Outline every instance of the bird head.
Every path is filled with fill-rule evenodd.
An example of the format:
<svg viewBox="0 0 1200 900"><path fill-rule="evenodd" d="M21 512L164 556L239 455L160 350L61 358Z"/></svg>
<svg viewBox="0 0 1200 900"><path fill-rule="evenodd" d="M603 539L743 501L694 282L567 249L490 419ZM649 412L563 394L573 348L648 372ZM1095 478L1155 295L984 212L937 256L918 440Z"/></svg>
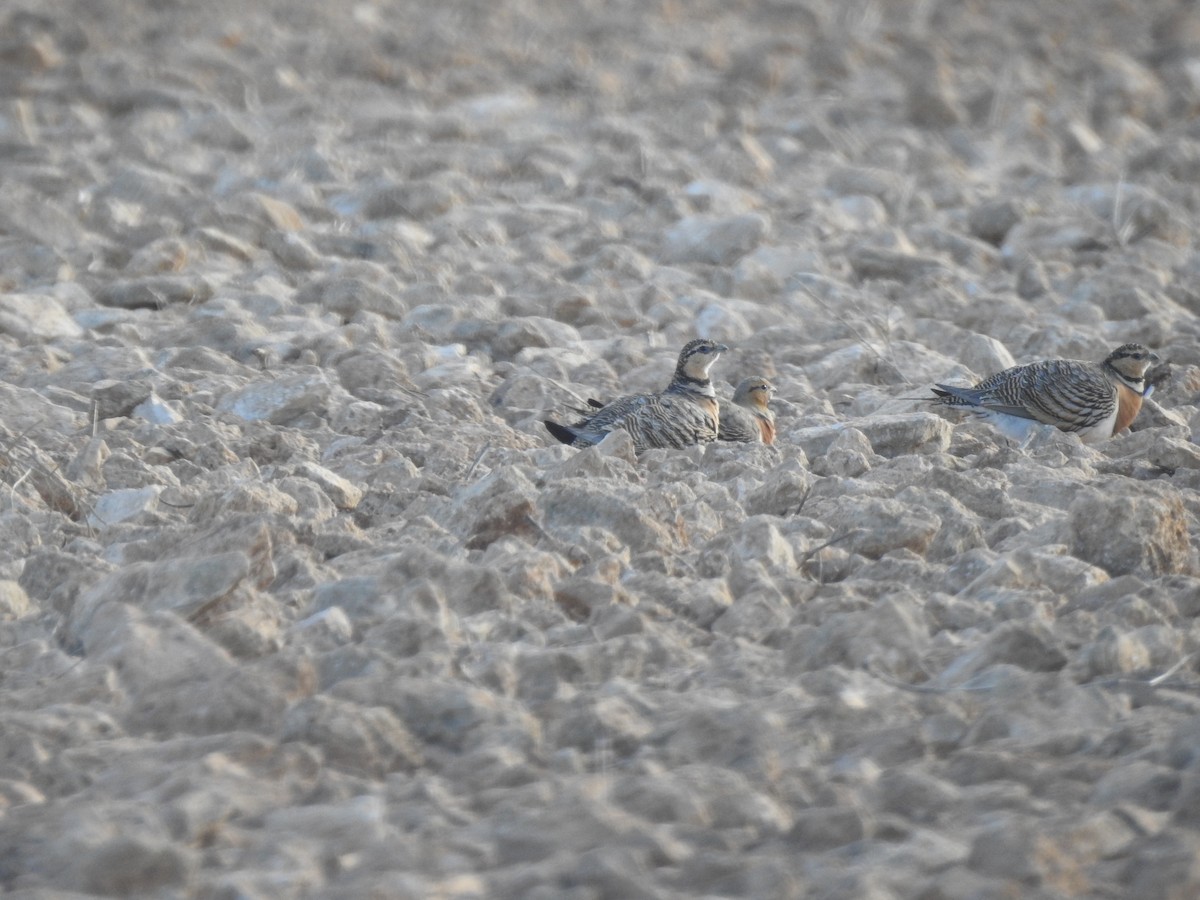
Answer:
<svg viewBox="0 0 1200 900"><path fill-rule="evenodd" d="M679 359L678 369L684 374L690 378L698 380L707 380L709 370L719 357L721 353L730 349L727 345L707 339L698 339L690 342L682 349Z"/></svg>
<svg viewBox="0 0 1200 900"><path fill-rule="evenodd" d="M740 405L762 408L766 408L776 389L772 383L763 376L751 376L744 379L738 384L733 397L734 402Z"/></svg>
<svg viewBox="0 0 1200 900"><path fill-rule="evenodd" d="M1143 380L1148 369L1160 360L1159 356L1138 343L1127 343L1117 348L1105 358L1105 363L1127 380L1138 382Z"/></svg>

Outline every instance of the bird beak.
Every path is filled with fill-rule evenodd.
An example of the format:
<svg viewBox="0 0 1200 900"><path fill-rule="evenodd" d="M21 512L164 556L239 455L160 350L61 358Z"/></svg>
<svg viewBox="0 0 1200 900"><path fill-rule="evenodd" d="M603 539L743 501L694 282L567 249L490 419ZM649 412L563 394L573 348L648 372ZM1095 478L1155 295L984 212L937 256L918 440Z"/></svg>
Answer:
<svg viewBox="0 0 1200 900"><path fill-rule="evenodd" d="M729 351L727 350L731 349L726 345L722 343L718 343L715 348L717 353Z"/></svg>
<svg viewBox="0 0 1200 900"><path fill-rule="evenodd" d="M1158 363L1162 359L1154 351L1150 351L1148 358L1150 362Z"/></svg>

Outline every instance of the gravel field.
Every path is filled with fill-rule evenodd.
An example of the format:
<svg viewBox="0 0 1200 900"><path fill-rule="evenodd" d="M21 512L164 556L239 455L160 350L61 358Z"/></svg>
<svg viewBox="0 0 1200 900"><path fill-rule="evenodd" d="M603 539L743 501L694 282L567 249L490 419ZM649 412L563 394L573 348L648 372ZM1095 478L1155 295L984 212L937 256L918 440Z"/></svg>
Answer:
<svg viewBox="0 0 1200 900"><path fill-rule="evenodd" d="M1200 8L1173 0L503 2L10 0L0 11L0 892L12 897L395 898L402 900L774 900L1191 900L1200 892L1200 319ZM984 423L928 402L934 382L965 385L1015 364L1050 358L1098 360L1124 342L1140 342L1170 363L1130 432L1093 445L1049 429L1021 447ZM750 374L774 383L777 441L635 452L624 432L582 450L556 443L541 420L570 421L587 400L665 388L682 346L700 336L729 345L711 371L721 397Z"/></svg>

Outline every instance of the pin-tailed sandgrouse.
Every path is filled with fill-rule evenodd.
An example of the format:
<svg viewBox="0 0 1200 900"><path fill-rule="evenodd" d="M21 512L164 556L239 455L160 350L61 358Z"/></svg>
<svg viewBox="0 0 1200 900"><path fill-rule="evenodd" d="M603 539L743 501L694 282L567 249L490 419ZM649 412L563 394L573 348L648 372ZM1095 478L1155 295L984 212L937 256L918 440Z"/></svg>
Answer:
<svg viewBox="0 0 1200 900"><path fill-rule="evenodd" d="M596 444L614 429L622 429L631 434L636 452L652 448L681 448L695 444L711 442L717 438L719 423L719 407L709 375L710 368L728 347L708 339L698 339L688 343L681 351L672 381L665 390L655 393L632 395L619 398L568 426L549 420L544 421L547 430L561 442L580 447Z"/></svg>
<svg viewBox="0 0 1200 900"><path fill-rule="evenodd" d="M1037 424L1053 425L1063 431L1077 433L1085 444L1099 442L1128 427L1138 414L1147 391L1145 373L1160 357L1138 343L1128 343L1117 348L1099 363L1074 360L1045 360L1010 368L989 377L970 388L938 384L933 387L934 401L982 415L1011 439L1026 442Z"/></svg>
<svg viewBox="0 0 1200 900"><path fill-rule="evenodd" d="M775 439L775 417L768 404L776 388L763 376L751 376L743 379L737 386L732 401L721 400L718 439L724 441L773 443Z"/></svg>

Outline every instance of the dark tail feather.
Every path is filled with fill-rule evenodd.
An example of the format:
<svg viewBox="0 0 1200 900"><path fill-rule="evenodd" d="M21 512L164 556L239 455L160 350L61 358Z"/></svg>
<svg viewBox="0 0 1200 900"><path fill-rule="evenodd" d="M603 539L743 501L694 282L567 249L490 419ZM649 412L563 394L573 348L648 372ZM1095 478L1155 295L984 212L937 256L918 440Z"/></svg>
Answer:
<svg viewBox="0 0 1200 900"><path fill-rule="evenodd" d="M962 405L977 406L980 402L980 394L978 390L971 388L958 387L940 384L936 384L931 389L937 400L950 405Z"/></svg>
<svg viewBox="0 0 1200 900"><path fill-rule="evenodd" d="M592 416L599 410L603 408L606 404L593 398L586 399L586 407L582 408L573 406L567 407L572 411L585 418Z"/></svg>
<svg viewBox="0 0 1200 900"><path fill-rule="evenodd" d="M562 425L551 420L543 420L543 424L552 436L562 443L570 445L576 440L576 434L572 430Z"/></svg>
<svg viewBox="0 0 1200 900"><path fill-rule="evenodd" d="M930 397L927 393L924 397L907 397L903 396L897 397L893 397L893 400L924 400L933 403L940 403L945 401L950 397L950 393L944 384L936 384L929 389L934 392L934 396Z"/></svg>
<svg viewBox="0 0 1200 900"><path fill-rule="evenodd" d="M942 401L947 396L946 392L938 389L938 386L931 389L935 396L930 396L926 395L920 396L909 396L903 395L891 398L897 400L923 401L934 402Z"/></svg>

